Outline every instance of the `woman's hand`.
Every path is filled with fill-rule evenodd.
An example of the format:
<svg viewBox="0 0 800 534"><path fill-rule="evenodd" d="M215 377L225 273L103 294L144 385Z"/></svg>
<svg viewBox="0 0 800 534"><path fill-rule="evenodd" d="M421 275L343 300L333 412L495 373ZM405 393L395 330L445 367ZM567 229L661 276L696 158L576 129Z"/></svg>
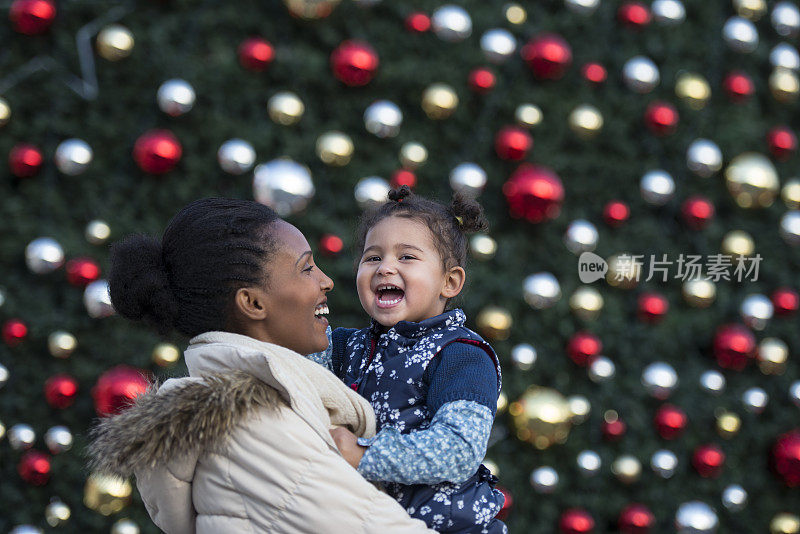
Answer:
<svg viewBox="0 0 800 534"><path fill-rule="evenodd" d="M357 468L366 450L366 447L360 446L357 441L357 437L347 429L343 427L337 427L330 430L331 435L337 447L342 455L349 464L355 468Z"/></svg>

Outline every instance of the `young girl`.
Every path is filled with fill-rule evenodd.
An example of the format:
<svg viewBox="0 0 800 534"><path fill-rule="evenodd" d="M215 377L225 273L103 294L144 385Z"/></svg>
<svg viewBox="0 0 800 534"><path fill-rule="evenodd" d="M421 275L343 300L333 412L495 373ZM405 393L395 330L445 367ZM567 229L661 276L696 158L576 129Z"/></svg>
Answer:
<svg viewBox="0 0 800 534"><path fill-rule="evenodd" d="M494 487L497 480L482 464L500 390L500 368L494 351L479 335L465 327L466 316L460 308L446 311L448 302L459 294L465 282L466 234L487 228L480 205L457 194L450 208L412 194L406 185L390 193L388 202L361 220L359 234L360 257L356 280L360 303L373 320L367 329L334 329L328 351L310 356L333 371L344 382L370 401L376 414L378 435L369 439L357 438L345 429L332 432L342 454L367 480L384 482L385 489L403 505L412 517L419 518L439 532L478 533L507 533L505 525L495 518L505 499Z"/></svg>

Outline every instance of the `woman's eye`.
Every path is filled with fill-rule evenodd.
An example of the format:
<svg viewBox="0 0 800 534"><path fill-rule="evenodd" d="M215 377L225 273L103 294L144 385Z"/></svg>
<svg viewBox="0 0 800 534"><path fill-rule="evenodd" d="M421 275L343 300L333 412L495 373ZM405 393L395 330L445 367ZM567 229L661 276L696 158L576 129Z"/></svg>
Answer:
<svg viewBox="0 0 800 534"><path fill-rule="evenodd" d="M308 266L302 270L304 271L302 272L311 272L313 270L314 266Z"/></svg>

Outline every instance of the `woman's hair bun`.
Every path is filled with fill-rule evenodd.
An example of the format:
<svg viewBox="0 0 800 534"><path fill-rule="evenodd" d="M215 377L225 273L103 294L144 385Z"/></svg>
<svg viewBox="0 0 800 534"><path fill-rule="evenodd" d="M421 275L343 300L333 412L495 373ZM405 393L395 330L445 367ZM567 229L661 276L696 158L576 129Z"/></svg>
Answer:
<svg viewBox="0 0 800 534"><path fill-rule="evenodd" d="M388 199L391 201L401 202L405 198L412 195L412 191L408 185L403 185L396 189L390 190L388 194Z"/></svg>
<svg viewBox="0 0 800 534"><path fill-rule="evenodd" d="M451 210L456 218L459 220L460 226L464 233L472 233L487 230L489 226L482 207L476 200L467 196L458 191L453 197L451 205Z"/></svg>
<svg viewBox="0 0 800 534"><path fill-rule="evenodd" d="M128 319L145 321L155 326L163 335L174 329L177 312L177 304L170 288L166 267L163 260L161 243L157 238L139 234L133 234L113 244L110 251L109 291L112 304L117 312Z"/></svg>

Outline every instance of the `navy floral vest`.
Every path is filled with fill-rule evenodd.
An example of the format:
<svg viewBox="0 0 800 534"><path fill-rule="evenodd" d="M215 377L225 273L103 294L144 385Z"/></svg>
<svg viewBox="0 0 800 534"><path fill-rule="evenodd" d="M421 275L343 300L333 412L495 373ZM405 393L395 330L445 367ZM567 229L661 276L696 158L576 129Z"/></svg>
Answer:
<svg viewBox="0 0 800 534"><path fill-rule="evenodd" d="M346 340L342 369L336 370L344 382L370 401L376 415L378 431L385 426L392 426L403 434L428 429L433 416L426 404L428 386L423 377L430 361L447 345L456 342L468 343L484 349L496 365L498 394L501 386L500 366L495 352L478 334L465 327L466 316L462 310L456 309L418 323L401 321L384 333L380 334L379 325L373 322L370 328L353 331ZM421 519L440 532L505 532L505 525L493 518L503 505L503 494L494 488L497 480L482 464L478 471L466 481L458 484L446 482L434 485L405 485L397 483L385 483L385 490L400 502L412 517Z"/></svg>

